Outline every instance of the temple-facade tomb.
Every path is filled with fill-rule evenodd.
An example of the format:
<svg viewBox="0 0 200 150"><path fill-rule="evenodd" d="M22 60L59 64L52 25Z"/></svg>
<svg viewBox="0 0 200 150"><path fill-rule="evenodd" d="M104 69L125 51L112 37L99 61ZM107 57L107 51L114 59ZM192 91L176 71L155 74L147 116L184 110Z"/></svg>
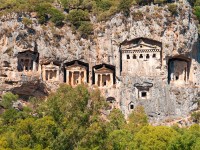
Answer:
<svg viewBox="0 0 200 150"><path fill-rule="evenodd" d="M37 71L38 69L39 54L36 52L32 52L34 51L26 50L28 51L20 52L19 52L17 56L18 60L18 67L17 65L18 71Z"/></svg>
<svg viewBox="0 0 200 150"><path fill-rule="evenodd" d="M44 63L42 66L42 75L43 81L59 81L59 69L60 67L58 63L52 62L47 62L49 63Z"/></svg>
<svg viewBox="0 0 200 150"><path fill-rule="evenodd" d="M188 59L177 58L179 57L175 58L173 58L169 60L168 67L168 82L170 83L179 84L183 84L188 83L190 72L190 60Z"/></svg>
<svg viewBox="0 0 200 150"><path fill-rule="evenodd" d="M120 48L121 56L121 74L124 75L149 75L154 76L158 74L159 74L159 70L161 69L162 61L162 47L160 42L144 38L138 38L130 41L126 41L122 43Z"/></svg>
<svg viewBox="0 0 200 150"><path fill-rule="evenodd" d="M115 67L111 65L105 64L99 64L101 65L97 65L93 67L93 84L97 85L99 87L112 87L112 86L115 82Z"/></svg>
<svg viewBox="0 0 200 150"><path fill-rule="evenodd" d="M83 84L88 82L88 76L89 70L88 72L89 66L87 63L82 62L78 60L74 60L74 61L69 62L65 64L65 82L70 85L73 86L80 85L78 84Z"/></svg>

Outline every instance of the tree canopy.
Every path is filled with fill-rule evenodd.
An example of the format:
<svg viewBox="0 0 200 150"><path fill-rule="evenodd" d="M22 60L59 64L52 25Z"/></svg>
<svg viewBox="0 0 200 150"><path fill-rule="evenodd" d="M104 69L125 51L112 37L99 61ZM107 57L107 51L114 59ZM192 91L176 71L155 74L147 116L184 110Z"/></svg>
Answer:
<svg viewBox="0 0 200 150"><path fill-rule="evenodd" d="M0 117L0 149L8 149L6 150L14 149L19 150L24 149L28 150L34 149L39 150L43 149L50 150L64 150L69 149L73 150L92 149L100 150L101 149L116 150L139 149L146 150L144 149L153 150L159 149L180 150L198 150L200 147L200 125L194 125L189 128L179 128L176 126L172 127L158 126L153 126L149 125L145 112L142 106L136 107L126 121L121 111L117 109L113 109L107 117L102 114L102 110L107 110L108 104L102 96L99 90L88 90L86 86L80 85L75 88L62 84L55 94L53 93L47 97L47 100L36 100L35 98L31 101L32 107L19 110L13 109L9 104L4 113ZM7 93L3 97L4 102L7 101L10 103L18 98L18 96L11 93Z"/></svg>

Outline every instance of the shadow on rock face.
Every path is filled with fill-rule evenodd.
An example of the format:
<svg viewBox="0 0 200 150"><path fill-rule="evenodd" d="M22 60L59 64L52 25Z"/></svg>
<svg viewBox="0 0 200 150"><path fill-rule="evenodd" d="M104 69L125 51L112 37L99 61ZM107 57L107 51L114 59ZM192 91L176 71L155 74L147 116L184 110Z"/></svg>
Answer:
<svg viewBox="0 0 200 150"><path fill-rule="evenodd" d="M44 97L48 95L50 90L48 89L47 88L45 84L38 80L39 81L31 81L23 83L22 84L22 85L18 87L14 87L12 90L13 93L17 94L22 98L26 100L27 100L31 97L35 97L40 98Z"/></svg>

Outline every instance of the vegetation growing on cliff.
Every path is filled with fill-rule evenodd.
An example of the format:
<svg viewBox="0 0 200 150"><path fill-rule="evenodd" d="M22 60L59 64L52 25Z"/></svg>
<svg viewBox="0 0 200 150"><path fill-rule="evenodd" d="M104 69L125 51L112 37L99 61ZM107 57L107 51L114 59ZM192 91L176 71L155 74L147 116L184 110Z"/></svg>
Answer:
<svg viewBox="0 0 200 150"><path fill-rule="evenodd" d="M57 150L76 149L106 149L111 150L140 149L149 149L158 150L163 149L176 150L199 150L200 146L200 125L194 125L189 128L168 127L160 126L155 127L148 124L146 115L142 107L137 107L129 117L127 123L120 110L116 109L112 110L108 116L104 116L104 110L108 109L108 105L100 94L100 90L89 91L86 87L81 85L73 88L63 84L56 93L52 93L47 99L47 101L32 99L32 105L28 108L24 108L20 111L9 107L0 117L0 149L47 149ZM3 100L8 99L9 103L16 100L16 95L9 93L4 96Z"/></svg>
<svg viewBox="0 0 200 150"><path fill-rule="evenodd" d="M119 12L123 12L123 13L126 18L129 14L130 8L133 5L138 5L142 6L151 4L152 2L161 6L167 4L169 11L171 11L172 15L177 15L178 9L177 4L173 3L167 3L171 0L156 0L152 1L142 0L25 0L0 0L0 16L8 13L15 12L19 14L19 15L23 13L30 12L36 12L39 23L44 24L49 22L49 21L53 22L57 26L61 26L68 21L71 22L73 29L79 31L82 36L86 37L93 33L93 26L90 20L90 16L95 16L98 21L108 20L113 15ZM200 21L200 4L199 0L191 1L191 3L194 7L194 13ZM23 22L29 25L31 24L27 17Z"/></svg>

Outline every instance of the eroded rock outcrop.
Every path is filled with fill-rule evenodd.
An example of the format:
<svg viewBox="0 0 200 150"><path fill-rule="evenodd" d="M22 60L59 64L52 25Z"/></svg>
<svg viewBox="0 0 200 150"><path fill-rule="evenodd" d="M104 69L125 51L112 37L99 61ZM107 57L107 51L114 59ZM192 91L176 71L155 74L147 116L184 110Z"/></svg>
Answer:
<svg viewBox="0 0 200 150"><path fill-rule="evenodd" d="M86 83L93 87L99 86L102 92L106 98L112 97L112 102L114 107L119 107L126 116L138 105L143 105L147 113L152 120L166 119L168 117L177 117L186 115L193 110L197 109L197 100L200 99L200 61L198 33L193 14L192 14L190 5L185 1L179 3L177 16L173 16L166 6L162 7L155 5L139 7L131 7L130 16L126 17L121 13L114 15L109 21L101 22L97 22L95 17L91 17L94 27L94 35L87 39L81 38L78 34L71 30L70 26L65 25L61 28L56 28L50 24L46 25L40 25L35 17L28 14L12 14L0 17L0 60L1 64L0 69L1 91L12 90L21 95L39 96L48 93L49 89L55 90L60 83L66 82L75 85L81 83ZM22 17L27 17L32 21L32 25L25 25L22 21ZM74 68L69 69L73 64ZM25 56L19 56L25 53ZM51 65L46 67L44 65Z"/></svg>

